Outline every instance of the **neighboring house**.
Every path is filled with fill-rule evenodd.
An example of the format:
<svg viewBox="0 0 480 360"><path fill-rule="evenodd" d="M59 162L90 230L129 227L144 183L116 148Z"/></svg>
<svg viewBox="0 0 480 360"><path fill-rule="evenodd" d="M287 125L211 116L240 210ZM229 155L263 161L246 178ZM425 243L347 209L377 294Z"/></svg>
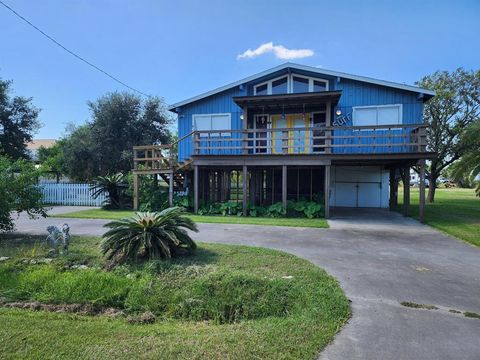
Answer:
<svg viewBox="0 0 480 360"><path fill-rule="evenodd" d="M243 201L244 213L249 205L268 205L293 199L324 200L326 217L330 207L371 207L384 208L395 205L397 183L394 178L401 168L407 182L410 178L410 167L435 155L426 151L426 134L423 122L423 104L436 94L432 91L413 86L291 63L288 63L174 104L168 109L178 115L178 163L160 154L170 146L136 147L134 173L138 185L138 174L160 173L169 181L172 195L175 184L185 187L194 192L195 211L204 203L232 200Z"/></svg>
<svg viewBox="0 0 480 360"><path fill-rule="evenodd" d="M47 148L51 147L55 144L56 140L54 139L35 139L28 143L27 144L27 149L29 152L32 160L37 163L38 161L38 150L41 146Z"/></svg>

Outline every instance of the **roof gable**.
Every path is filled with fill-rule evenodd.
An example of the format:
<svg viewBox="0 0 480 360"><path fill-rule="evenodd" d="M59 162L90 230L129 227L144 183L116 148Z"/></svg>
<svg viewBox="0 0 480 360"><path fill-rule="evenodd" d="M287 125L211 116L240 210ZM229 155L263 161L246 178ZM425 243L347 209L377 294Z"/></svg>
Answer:
<svg viewBox="0 0 480 360"><path fill-rule="evenodd" d="M288 69L304 71L325 76L330 76L338 78L342 78L384 86L427 95L434 96L435 92L431 90L422 88L415 86L403 84L356 75L320 68L310 66L291 63L286 63L248 77L226 85L198 95L194 97L172 104L169 108L170 111L175 111L175 109L182 106L205 98L235 87L249 83L259 79L267 77L277 72Z"/></svg>

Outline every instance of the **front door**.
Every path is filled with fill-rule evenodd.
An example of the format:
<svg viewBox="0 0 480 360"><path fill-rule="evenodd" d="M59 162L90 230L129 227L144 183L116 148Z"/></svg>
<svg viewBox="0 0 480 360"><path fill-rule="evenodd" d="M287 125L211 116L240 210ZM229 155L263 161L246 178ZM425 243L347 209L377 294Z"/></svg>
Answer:
<svg viewBox="0 0 480 360"><path fill-rule="evenodd" d="M273 148L273 152L278 154L285 153L304 153L308 151L308 135L304 128L308 127L309 123L308 120L310 114L290 114L285 116L279 115L272 115L272 129L283 129L287 128L292 130L288 131L282 130L272 132ZM294 130L298 128L300 130Z"/></svg>

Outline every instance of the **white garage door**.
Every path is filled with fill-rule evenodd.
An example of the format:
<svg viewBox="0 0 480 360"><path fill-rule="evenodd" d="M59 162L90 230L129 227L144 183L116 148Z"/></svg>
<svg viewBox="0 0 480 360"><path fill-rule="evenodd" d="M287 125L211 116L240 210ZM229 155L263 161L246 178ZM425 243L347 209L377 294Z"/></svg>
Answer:
<svg viewBox="0 0 480 360"><path fill-rule="evenodd" d="M341 207L386 207L388 202L388 176L387 172L378 167L339 167L335 167L334 184L335 191L333 205Z"/></svg>

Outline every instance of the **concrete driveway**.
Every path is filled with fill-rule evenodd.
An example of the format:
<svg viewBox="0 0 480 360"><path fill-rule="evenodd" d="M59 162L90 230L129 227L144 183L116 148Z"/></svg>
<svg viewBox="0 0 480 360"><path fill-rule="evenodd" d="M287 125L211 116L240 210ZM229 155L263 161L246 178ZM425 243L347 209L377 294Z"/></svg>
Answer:
<svg viewBox="0 0 480 360"><path fill-rule="evenodd" d="M480 312L480 250L443 234L412 219L383 210L336 210L330 221L330 229L272 227L249 225L199 224L200 233L193 235L198 241L260 246L283 250L307 259L320 266L337 278L352 303L353 315L349 322L319 357L325 359L480 359L480 319L468 318L448 310ZM73 234L96 235L103 233L103 220L55 219L43 219L32 221L22 217L17 222L18 229L32 233L44 232L46 225L69 223ZM399 304L404 301L437 306L437 310L414 309Z"/></svg>

